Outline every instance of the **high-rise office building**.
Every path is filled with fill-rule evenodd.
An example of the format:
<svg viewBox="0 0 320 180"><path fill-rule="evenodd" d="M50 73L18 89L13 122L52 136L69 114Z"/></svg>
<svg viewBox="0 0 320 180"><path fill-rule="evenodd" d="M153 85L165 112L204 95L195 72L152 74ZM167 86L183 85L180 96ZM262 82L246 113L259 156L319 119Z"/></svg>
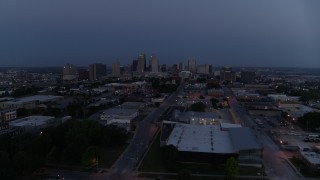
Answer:
<svg viewBox="0 0 320 180"><path fill-rule="evenodd" d="M213 74L213 70L212 65L209 65L209 74L212 75Z"/></svg>
<svg viewBox="0 0 320 180"><path fill-rule="evenodd" d="M161 72L167 72L167 68L166 64L163 64L161 67Z"/></svg>
<svg viewBox="0 0 320 180"><path fill-rule="evenodd" d="M133 60L132 67L132 71L135 72L137 71L138 61L139 60Z"/></svg>
<svg viewBox="0 0 320 180"><path fill-rule="evenodd" d="M179 72L178 65L179 64L173 64L170 70L167 70L172 73L172 75L176 76L174 75L178 75Z"/></svg>
<svg viewBox="0 0 320 180"><path fill-rule="evenodd" d="M220 81L223 82L227 81L232 83L232 82L236 81L236 73L231 69L233 68L227 67L223 67L220 71Z"/></svg>
<svg viewBox="0 0 320 180"><path fill-rule="evenodd" d="M76 67L71 64L66 64L65 66L64 64L62 71L63 75L62 79L65 81L70 81L77 80L78 76L78 72Z"/></svg>
<svg viewBox="0 0 320 180"><path fill-rule="evenodd" d="M77 79L82 80L88 80L89 78L89 70L86 68L81 68L83 69L78 69L79 78Z"/></svg>
<svg viewBox="0 0 320 180"><path fill-rule="evenodd" d="M196 68L197 68L196 64L196 60L195 59L192 59L188 60L188 70L193 73L196 73Z"/></svg>
<svg viewBox="0 0 320 180"><path fill-rule="evenodd" d="M89 65L89 80L98 80L102 78L100 77L106 76L106 65L101 63L97 63Z"/></svg>
<svg viewBox="0 0 320 180"><path fill-rule="evenodd" d="M144 53L140 53L138 56L137 63L137 72L140 73L140 74L145 72L146 70L146 57Z"/></svg>
<svg viewBox="0 0 320 180"><path fill-rule="evenodd" d="M201 74L205 74L209 75L210 73L210 66L207 64L202 64L204 65L199 65L197 68L197 73Z"/></svg>
<svg viewBox="0 0 320 180"><path fill-rule="evenodd" d="M158 60L156 56L155 55L151 55L153 56L150 56L149 63L149 70L152 72L158 72L159 70Z"/></svg>
<svg viewBox="0 0 320 180"><path fill-rule="evenodd" d="M180 71L184 71L185 69L183 61L182 63L181 61L178 65L179 72Z"/></svg>
<svg viewBox="0 0 320 180"><path fill-rule="evenodd" d="M120 67L120 63L121 62L117 61L113 63L112 66L112 75L116 77L119 77L121 74Z"/></svg>
<svg viewBox="0 0 320 180"><path fill-rule="evenodd" d="M241 71L241 82L246 83L251 83L255 81L256 73L253 71Z"/></svg>
<svg viewBox="0 0 320 180"><path fill-rule="evenodd" d="M140 74L145 72L144 63L145 62L141 59L138 60L137 68L137 72L140 73Z"/></svg>

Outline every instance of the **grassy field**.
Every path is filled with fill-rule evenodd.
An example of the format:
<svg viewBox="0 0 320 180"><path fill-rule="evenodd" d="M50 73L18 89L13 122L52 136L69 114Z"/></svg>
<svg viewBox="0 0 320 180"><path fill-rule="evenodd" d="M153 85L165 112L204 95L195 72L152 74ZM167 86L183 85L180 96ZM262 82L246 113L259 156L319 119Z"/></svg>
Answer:
<svg viewBox="0 0 320 180"><path fill-rule="evenodd" d="M106 149L100 148L99 151L100 158L99 159L99 168L110 168L119 157L125 149L126 149L127 145L124 146L110 149Z"/></svg>
<svg viewBox="0 0 320 180"><path fill-rule="evenodd" d="M306 165L303 161L298 158L291 158L289 159L292 164L299 170L300 170L300 172L304 177L319 178L320 178L320 171L312 171L311 168Z"/></svg>
<svg viewBox="0 0 320 180"><path fill-rule="evenodd" d="M219 164L215 165L206 163L192 163L178 162L173 165L166 165L164 161L162 160L164 159L162 153L160 146L159 139L160 141L160 136L159 134L156 138L149 151L139 168L139 171L144 172L165 172L176 173L181 171L182 170L187 170L191 171L192 174L207 174L224 175L224 172L225 168L224 164ZM241 166L239 169L240 173L240 175L257 175L257 173L261 173L261 169L260 168L250 167L245 167Z"/></svg>

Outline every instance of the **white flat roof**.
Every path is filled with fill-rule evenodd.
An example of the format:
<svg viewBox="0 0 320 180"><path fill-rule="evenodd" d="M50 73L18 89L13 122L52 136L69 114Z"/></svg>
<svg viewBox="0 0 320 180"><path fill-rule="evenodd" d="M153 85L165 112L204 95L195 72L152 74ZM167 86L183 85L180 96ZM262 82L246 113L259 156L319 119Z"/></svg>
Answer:
<svg viewBox="0 0 320 180"><path fill-rule="evenodd" d="M315 152L301 152L301 153L305 159L306 159L312 164L316 165L320 165L320 154L319 154Z"/></svg>
<svg viewBox="0 0 320 180"><path fill-rule="evenodd" d="M236 128L243 127L239 124L225 123L220 123L221 128L229 129L230 128Z"/></svg>
<svg viewBox="0 0 320 180"><path fill-rule="evenodd" d="M144 102L125 102L119 106L127 108L132 107L137 108L141 106L145 106L147 104Z"/></svg>
<svg viewBox="0 0 320 180"><path fill-rule="evenodd" d="M233 147L231 141L228 131L221 131L219 126L205 125L201 126L197 125L183 124L177 123L175 127L169 137L166 145L172 145L176 147L180 151L198 152L211 153L234 153Z"/></svg>
<svg viewBox="0 0 320 180"><path fill-rule="evenodd" d="M55 118L51 116L30 116L28 117L27 117L19 119L9 122L9 125L14 126L21 126L19 127L28 126L37 126L41 125L46 124L48 120Z"/></svg>
<svg viewBox="0 0 320 180"><path fill-rule="evenodd" d="M17 100L11 101L10 102L10 103L14 102L19 103L21 103L33 101L38 101L42 102L49 101L62 97L60 96L44 95L33 95L35 96L31 96L15 99Z"/></svg>
<svg viewBox="0 0 320 180"><path fill-rule="evenodd" d="M130 116L136 113L137 111L137 109L135 109L116 107L118 108L111 108L106 110L101 113L103 113L107 115L111 115L124 116Z"/></svg>

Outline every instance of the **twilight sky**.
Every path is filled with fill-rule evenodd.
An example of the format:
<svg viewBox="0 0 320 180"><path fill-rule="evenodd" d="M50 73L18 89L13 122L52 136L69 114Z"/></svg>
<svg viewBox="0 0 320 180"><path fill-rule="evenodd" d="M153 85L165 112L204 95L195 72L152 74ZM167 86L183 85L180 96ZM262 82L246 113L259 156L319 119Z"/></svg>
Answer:
<svg viewBox="0 0 320 180"><path fill-rule="evenodd" d="M301 67L320 67L320 0L199 0L164 0L158 1L146 0L5 0L0 0L0 66L60 66L68 62L77 65L85 65L95 62L111 64L117 57L123 65L130 63L141 51L149 55L153 53L157 55L161 64L166 63L170 64L192 58L196 58L199 64L207 63L216 66L250 66Z"/></svg>

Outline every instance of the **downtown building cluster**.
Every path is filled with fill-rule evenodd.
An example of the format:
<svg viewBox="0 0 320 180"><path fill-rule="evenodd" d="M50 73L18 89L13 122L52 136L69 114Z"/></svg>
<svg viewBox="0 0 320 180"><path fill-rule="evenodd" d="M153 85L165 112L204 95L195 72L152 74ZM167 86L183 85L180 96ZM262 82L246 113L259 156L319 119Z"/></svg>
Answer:
<svg viewBox="0 0 320 180"><path fill-rule="evenodd" d="M140 53L136 59L132 60L132 64L123 65L119 60L115 60L112 64L94 63L85 68L77 67L71 64L67 64L63 66L62 74L62 78L64 81L87 80L93 81L105 79L111 77L121 78L140 77L164 77L168 75L179 76L190 76L196 74L200 74L209 75L213 74L212 65L206 64L197 64L197 59L190 59L186 62L182 62L176 63L171 66L164 64L160 64L158 57L155 55L151 55L147 58L146 54Z"/></svg>

